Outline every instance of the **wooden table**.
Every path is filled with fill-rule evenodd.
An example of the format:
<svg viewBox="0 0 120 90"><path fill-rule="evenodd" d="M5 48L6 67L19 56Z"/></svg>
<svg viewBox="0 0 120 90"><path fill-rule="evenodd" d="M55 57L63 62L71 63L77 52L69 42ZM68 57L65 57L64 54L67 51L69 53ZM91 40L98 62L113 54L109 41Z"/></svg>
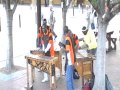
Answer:
<svg viewBox="0 0 120 90"><path fill-rule="evenodd" d="M108 31L106 38L107 36L108 44L108 51L110 51L114 49L115 51L116 49L116 42L117 38L112 38L111 35L115 32L113 31L109 32ZM114 47L111 46L111 43L113 43Z"/></svg>
<svg viewBox="0 0 120 90"><path fill-rule="evenodd" d="M111 35L115 32L113 31L109 32L107 32L106 36L108 43L108 51L107 49L108 52L114 49L115 51L116 49L116 44L117 38L112 38ZM94 32L96 37L97 37L98 33L99 32ZM112 42L114 46L113 48L111 44L112 44Z"/></svg>
<svg viewBox="0 0 120 90"><path fill-rule="evenodd" d="M28 65L32 66L31 67L31 77L32 83L33 85L35 74L34 69L37 68L44 72L48 73L50 76L50 89L52 89L52 76L54 76L54 88L56 88L56 79L55 68L58 61L58 57L52 57L44 56L32 55L33 54L25 56L27 68L27 88L30 88L29 81L29 66Z"/></svg>
<svg viewBox="0 0 120 90"><path fill-rule="evenodd" d="M76 65L74 65L78 72L81 78L82 82L82 88L84 84L84 79L88 80L92 78L93 66L93 60L91 55L88 55L88 57L84 57L83 55L79 54L77 54L76 57L77 58L75 64Z"/></svg>

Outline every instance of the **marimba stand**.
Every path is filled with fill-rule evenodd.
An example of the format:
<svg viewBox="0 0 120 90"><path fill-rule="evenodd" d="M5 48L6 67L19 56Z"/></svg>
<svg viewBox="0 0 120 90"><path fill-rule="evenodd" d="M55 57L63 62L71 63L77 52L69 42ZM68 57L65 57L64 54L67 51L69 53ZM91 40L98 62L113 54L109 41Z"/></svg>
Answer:
<svg viewBox="0 0 120 90"><path fill-rule="evenodd" d="M48 73L50 76L50 90L52 89L52 76L54 76L54 90L56 87L56 77L55 72L56 62L58 61L58 57L48 57L44 56L32 55L27 55L29 56L25 56L27 69L27 90L31 90L29 80L29 66L28 65L32 66L31 67L31 81L32 79L31 84L33 85L35 74L34 69L35 67L39 69L44 72Z"/></svg>
<svg viewBox="0 0 120 90"><path fill-rule="evenodd" d="M88 80L92 79L93 69L93 58L91 56L93 55L88 55L88 57L85 57L79 54L79 58L77 55L76 60L75 65L74 65L80 76L82 81L82 88L84 84L84 79Z"/></svg>

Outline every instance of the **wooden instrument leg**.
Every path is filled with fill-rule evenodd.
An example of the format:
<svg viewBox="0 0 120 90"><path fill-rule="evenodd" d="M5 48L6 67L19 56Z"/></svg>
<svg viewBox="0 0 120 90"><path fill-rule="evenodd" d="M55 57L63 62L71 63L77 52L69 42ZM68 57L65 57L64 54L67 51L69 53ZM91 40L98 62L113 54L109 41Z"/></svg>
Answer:
<svg viewBox="0 0 120 90"><path fill-rule="evenodd" d="M58 57L60 58L58 58L59 62L59 66L60 72L60 78L62 75L62 62L60 52Z"/></svg>
<svg viewBox="0 0 120 90"><path fill-rule="evenodd" d="M56 79L55 70L55 66L52 66L52 63L50 66L50 90L52 89L52 85L54 84L54 89L56 89ZM54 75L53 73L54 71ZM53 81L53 79L54 79L54 80Z"/></svg>
<svg viewBox="0 0 120 90"><path fill-rule="evenodd" d="M82 76L82 90L85 88L83 88L84 86L84 76Z"/></svg>
<svg viewBox="0 0 120 90"><path fill-rule="evenodd" d="M56 89L56 76L54 76L54 89Z"/></svg>
<svg viewBox="0 0 120 90"><path fill-rule="evenodd" d="M52 68L50 64L50 90L52 90Z"/></svg>
<svg viewBox="0 0 120 90"><path fill-rule="evenodd" d="M53 79L52 84L54 84L54 89L56 89L56 76L55 67L56 67L54 63L52 66L52 77L54 80Z"/></svg>
<svg viewBox="0 0 120 90"><path fill-rule="evenodd" d="M32 83L33 85L35 74L35 70L33 66L31 64L31 77Z"/></svg>
<svg viewBox="0 0 120 90"><path fill-rule="evenodd" d="M29 67L28 60L26 61L27 69L27 86L24 87L28 90L32 90L33 89L33 85L30 85L29 80Z"/></svg>
<svg viewBox="0 0 120 90"><path fill-rule="evenodd" d="M33 83L35 80L35 68L33 66Z"/></svg>
<svg viewBox="0 0 120 90"><path fill-rule="evenodd" d="M29 89L29 71L28 60L26 61L27 69L27 89Z"/></svg>

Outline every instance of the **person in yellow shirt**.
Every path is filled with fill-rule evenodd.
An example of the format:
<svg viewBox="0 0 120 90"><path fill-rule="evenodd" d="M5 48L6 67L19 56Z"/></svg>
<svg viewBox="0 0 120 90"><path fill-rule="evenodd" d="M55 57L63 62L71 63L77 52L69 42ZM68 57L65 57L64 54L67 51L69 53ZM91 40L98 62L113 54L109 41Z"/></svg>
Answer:
<svg viewBox="0 0 120 90"><path fill-rule="evenodd" d="M93 55L95 55L96 54L97 44L95 35L93 31L92 30L88 30L85 26L83 26L82 31L84 36L83 37L83 41L84 43L82 47L87 47L87 52Z"/></svg>

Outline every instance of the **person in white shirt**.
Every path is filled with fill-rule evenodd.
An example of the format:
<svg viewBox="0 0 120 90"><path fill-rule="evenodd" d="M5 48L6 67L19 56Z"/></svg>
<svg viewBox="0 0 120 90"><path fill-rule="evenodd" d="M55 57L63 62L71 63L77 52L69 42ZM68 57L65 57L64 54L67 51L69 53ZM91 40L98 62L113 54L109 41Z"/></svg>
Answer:
<svg viewBox="0 0 120 90"><path fill-rule="evenodd" d="M51 30L55 38L57 37L56 33L54 31L54 25L56 21L55 18L53 8L53 6L50 6L50 13L49 22Z"/></svg>

